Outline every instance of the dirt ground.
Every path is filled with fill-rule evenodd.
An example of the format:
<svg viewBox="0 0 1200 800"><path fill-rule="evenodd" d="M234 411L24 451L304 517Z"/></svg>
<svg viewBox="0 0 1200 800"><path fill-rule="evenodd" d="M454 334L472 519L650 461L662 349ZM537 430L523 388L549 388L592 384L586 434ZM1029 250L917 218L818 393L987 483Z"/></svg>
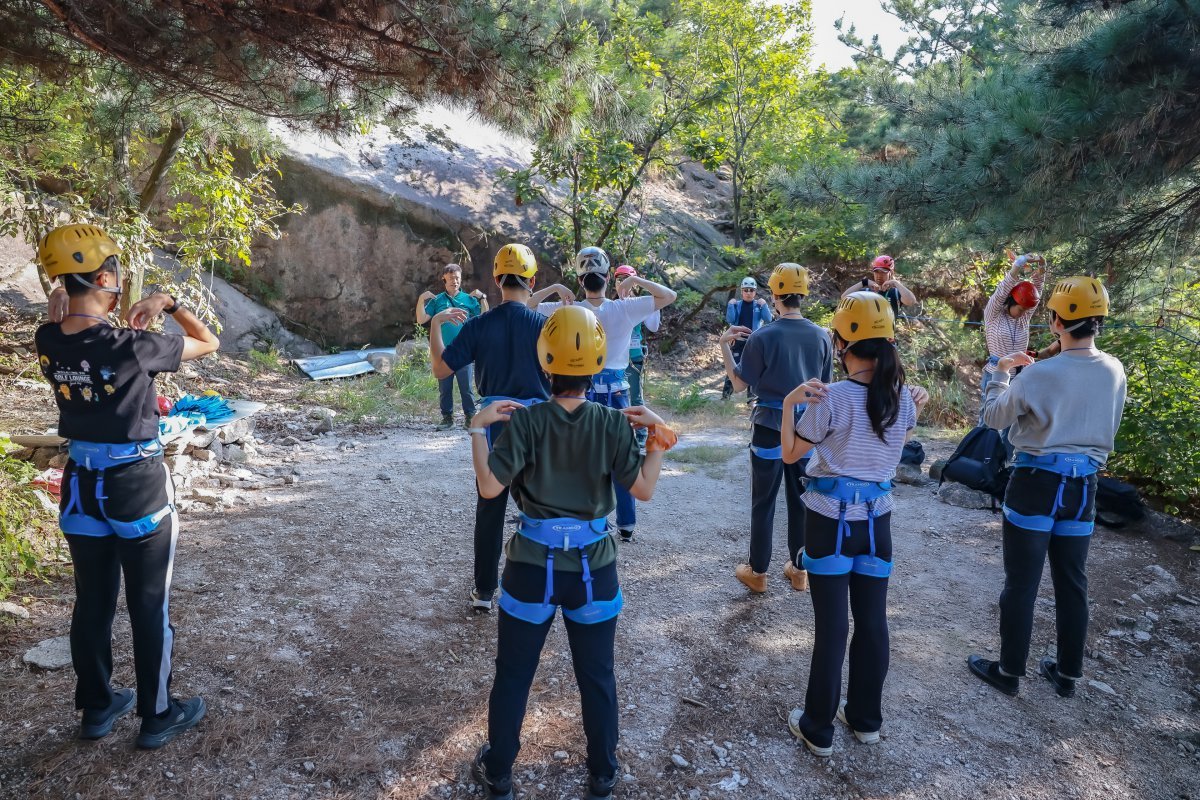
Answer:
<svg viewBox="0 0 1200 800"><path fill-rule="evenodd" d="M710 445L718 455L697 464L669 461L654 501L641 505L638 540L621 549L620 568L627 598L617 642L623 798L799 797L1200 798L1200 605L1200 561L1178 542L1098 529L1091 554L1093 616L1085 682L1075 700L1060 700L1041 679L1026 680L1019 699L1008 699L971 678L963 661L969 652L995 653L1002 569L998 515L943 505L929 487L899 486L894 530L897 565L890 592L891 668L885 690L883 741L864 747L840 728L832 759L818 760L796 745L786 728L786 712L802 703L811 644L812 610L808 595L792 592L780 573L786 554L780 529L768 595L750 598L731 573L747 549L748 462L744 419L715 426L688 424L680 447ZM297 445L285 446L286 411L262 419L255 472L294 474L295 484L245 491L216 507L194 504L183 520L174 576L175 694L205 696L210 711L199 727L155 754L133 749L136 721L128 718L98 744L77 742L72 671L35 672L20 657L33 643L68 632L72 588L67 576L22 586L31 621L0 617L0 795L7 798L478 798L465 766L482 740L494 653L495 617L468 612L474 496L465 432L431 433L427 421L371 432L341 430ZM579 798L585 775L579 706L562 627L554 626L531 697L516 775L520 798ZM1033 659L1052 648L1054 607L1047 576L1038 604ZM116 682L132 682L129 633L122 606L115 634ZM952 442L926 436L931 458L948 453Z"/></svg>

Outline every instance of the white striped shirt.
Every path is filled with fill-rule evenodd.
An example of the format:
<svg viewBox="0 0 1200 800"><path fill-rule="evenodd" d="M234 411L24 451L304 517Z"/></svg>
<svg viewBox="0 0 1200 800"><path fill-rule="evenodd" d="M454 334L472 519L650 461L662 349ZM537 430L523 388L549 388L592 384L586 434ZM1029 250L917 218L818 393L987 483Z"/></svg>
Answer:
<svg viewBox="0 0 1200 800"><path fill-rule="evenodd" d="M874 432L867 411L867 385L850 380L843 380L828 386L826 395L819 403L810 403L796 425L797 435L813 444L806 473L812 477L846 477L875 482L890 480L894 475L909 431L915 427L917 410L907 387L901 392L899 412L895 423L887 429L883 440ZM834 519L839 517L839 500L810 490L803 494L805 505L815 512ZM892 511L894 502L890 493L875 501L876 517ZM867 518L866 504L849 505L846 520L863 520Z"/></svg>
<svg viewBox="0 0 1200 800"><path fill-rule="evenodd" d="M1005 302L1015 286L1024 279L1020 267L1013 267L992 294L984 310L984 328L986 343L989 355L998 358L1020 351L1025 351L1029 344L1029 325L1036 308L1027 308L1021 316L1014 318L1009 314ZM1045 277L1035 272L1029 279L1040 293ZM985 372L995 372L995 364L990 362L984 365Z"/></svg>

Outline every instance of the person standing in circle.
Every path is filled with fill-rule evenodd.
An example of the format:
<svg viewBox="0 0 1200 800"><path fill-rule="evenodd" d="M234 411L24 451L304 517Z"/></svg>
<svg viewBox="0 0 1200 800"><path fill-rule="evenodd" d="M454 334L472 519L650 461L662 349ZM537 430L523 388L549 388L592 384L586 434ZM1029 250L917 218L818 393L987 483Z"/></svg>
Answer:
<svg viewBox="0 0 1200 800"><path fill-rule="evenodd" d="M643 387L645 376L645 353L643 329L652 332L658 332L661 325L661 312L656 310L643 323L639 323L634 327L629 344L629 365L626 371L629 387L630 402L633 407L643 405ZM639 287L633 285L622 295L624 280L630 277L638 277L637 271L630 265L621 265L616 268L614 275L618 283L616 292L619 300L626 297L637 296ZM636 431L639 444L644 447L647 434L646 429L642 428Z"/></svg>
<svg viewBox="0 0 1200 800"><path fill-rule="evenodd" d="M1008 696L1016 696L1026 671L1038 589L1047 557L1053 584L1057 635L1056 657L1040 659L1039 672L1062 698L1072 697L1082 673L1089 615L1086 561L1094 527L1098 475L1113 449L1126 398L1127 380L1122 363L1094 345L1109 311L1108 293L1095 277L1076 276L1057 281L1048 300L1051 332L1060 339L1061 354L1039 363L1021 349L1000 358L984 398L983 422L994 429L1007 429L1015 454L1003 505L1003 552L1005 583L1000 598L1000 652L998 661L971 654L967 660L971 673ZM1019 377L1009 380L1012 368L1025 367Z"/></svg>
<svg viewBox="0 0 1200 800"><path fill-rule="evenodd" d="M62 279L68 306L64 318L38 327L35 342L41 372L52 386L59 413L58 433L69 440L69 458L63 472L59 522L73 559L76 596L70 630L72 662L77 679L74 704L82 711L80 739L99 739L109 734L117 721L135 707L142 721L136 743L142 749L157 749L202 720L207 708L201 696L181 701L170 696L175 631L169 619L170 591L179 527L171 471L164 465L155 379L159 373L178 371L182 361L197 359L217 350L219 341L200 320L166 293L157 292L133 304L127 312L128 328L115 328L108 320L121 298L120 248L102 229L84 223L56 227L39 242L38 257L49 279ZM132 633L136 691L112 688L112 626L123 574ZM165 312L183 329L183 336L150 333L146 327Z"/></svg>
<svg viewBox="0 0 1200 800"><path fill-rule="evenodd" d="M895 260L890 255L882 254L874 258L871 265L871 274L846 289L842 294L843 298L860 291L871 291L884 296L888 301L897 320L903 318L902 307L915 305L917 301L915 294L895 276Z"/></svg>
<svg viewBox="0 0 1200 800"><path fill-rule="evenodd" d="M808 405L796 424L782 428L783 462L791 464L810 454L807 490L804 495L807 521L802 563L809 575L814 615L814 640L805 705L789 714L789 729L815 756L831 756L834 717L848 726L860 743L878 743L882 717L882 690L889 663L886 596L893 563L891 530L892 482L905 442L928 395L922 388L905 386L905 373L895 346L894 315L886 298L871 292L856 292L841 300L832 320L833 345L847 379L828 385L816 379L795 387L784 400L784 417L789 419L795 406ZM851 643L847 700L841 704L841 677L848 633L848 607L854 618L854 636Z"/></svg>
<svg viewBox="0 0 1200 800"><path fill-rule="evenodd" d="M982 425L983 404L982 400L1000 358L1010 353L1028 350L1030 335L1030 323L1039 303L1045 275L1045 259L1036 253L1012 257L1011 268L991 296L984 310L984 330L988 356L981 375L981 399L978 425ZM1052 345L1039 357L1047 357L1058 352L1057 345ZM1033 264L1038 265L1032 274L1028 274Z"/></svg>
<svg viewBox="0 0 1200 800"><path fill-rule="evenodd" d="M752 332L757 331L760 327L773 319L771 307L765 299L757 297L758 285L754 277L746 276L740 283L740 298L731 298L727 305L725 318L727 325L745 328ZM734 360L740 359L746 341L743 337L733 340L732 349ZM733 383L727 375L722 390L722 399L727 400L733 395ZM748 400L752 402L754 398L752 386L749 390Z"/></svg>
<svg viewBox="0 0 1200 800"><path fill-rule="evenodd" d="M466 312L467 320L476 317L489 310L486 295L478 289L469 294L461 291L462 269L458 264L449 264L443 269L442 278L446 290L436 295L426 290L417 300L416 321L422 325L429 323L432 317L441 311L451 308L459 308ZM472 364L468 364L452 375L438 381L439 391L439 403L442 419L435 429L441 431L453 428L453 398L454 386L457 381L464 417L464 425L468 424L476 411L473 386ZM451 345L463 325L451 321L443 323L441 332L444 345Z"/></svg>

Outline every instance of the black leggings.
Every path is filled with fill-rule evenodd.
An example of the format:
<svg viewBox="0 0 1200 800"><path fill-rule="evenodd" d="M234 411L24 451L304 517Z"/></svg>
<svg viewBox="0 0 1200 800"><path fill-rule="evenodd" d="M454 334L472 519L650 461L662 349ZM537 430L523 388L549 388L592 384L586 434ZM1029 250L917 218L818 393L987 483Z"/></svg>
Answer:
<svg viewBox="0 0 1200 800"><path fill-rule="evenodd" d="M527 707L529 691L554 617L541 624L531 624L499 610L495 681L490 694L488 718L488 740L491 748L484 763L489 774L497 779L499 789L510 785L512 768L520 748L520 732ZM587 761L590 774L602 778L617 774L618 717L614 668L614 647L617 618L594 624L580 624L563 617L581 698L583 723L587 744ZM502 581L503 592L523 602L540 602L544 599L546 568L507 560ZM554 602L568 609L578 608L587 601L581 572L554 571ZM592 571L594 599L611 600L619 591L616 563Z"/></svg>
<svg viewBox="0 0 1200 800"><path fill-rule="evenodd" d="M832 743L834 719L840 702L842 665L845 658L848 629L847 604L854 619L854 635L850 645L846 717L851 727L858 732L878 732L882 723L881 699L883 684L889 667L889 645L886 605L888 579L854 574L827 576L809 572L809 582L814 610L814 644L804 711L800 726L812 744L824 747ZM837 521L810 510L807 514L807 554L813 558L833 555L837 541ZM849 522L851 534L842 541L841 554L851 556L869 554L868 522L864 520ZM893 559L889 512L874 520L875 554L885 560Z"/></svg>
<svg viewBox="0 0 1200 800"><path fill-rule="evenodd" d="M798 555L805 543L805 507L802 500L804 489L802 478L804 474L803 461L788 465L780 459L766 459L756 456L751 452L751 490L750 551L749 562L755 572L766 572L770 564L773 546L773 533L776 504L781 481L784 485L787 510L789 558L799 567ZM780 431L756 424L753 429L752 443L755 447L774 448L780 445Z"/></svg>

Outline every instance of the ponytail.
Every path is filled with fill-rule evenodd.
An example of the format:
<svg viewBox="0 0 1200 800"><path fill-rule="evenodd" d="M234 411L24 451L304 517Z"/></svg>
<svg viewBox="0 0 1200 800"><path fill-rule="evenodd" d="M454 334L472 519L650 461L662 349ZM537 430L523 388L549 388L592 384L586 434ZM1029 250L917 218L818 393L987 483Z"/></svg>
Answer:
<svg viewBox="0 0 1200 800"><path fill-rule="evenodd" d="M897 420L900 407L900 393L904 387L905 373L894 343L882 337L852 342L847 349L858 357L876 361L867 396L867 411L873 429L881 441L885 440L885 433Z"/></svg>

